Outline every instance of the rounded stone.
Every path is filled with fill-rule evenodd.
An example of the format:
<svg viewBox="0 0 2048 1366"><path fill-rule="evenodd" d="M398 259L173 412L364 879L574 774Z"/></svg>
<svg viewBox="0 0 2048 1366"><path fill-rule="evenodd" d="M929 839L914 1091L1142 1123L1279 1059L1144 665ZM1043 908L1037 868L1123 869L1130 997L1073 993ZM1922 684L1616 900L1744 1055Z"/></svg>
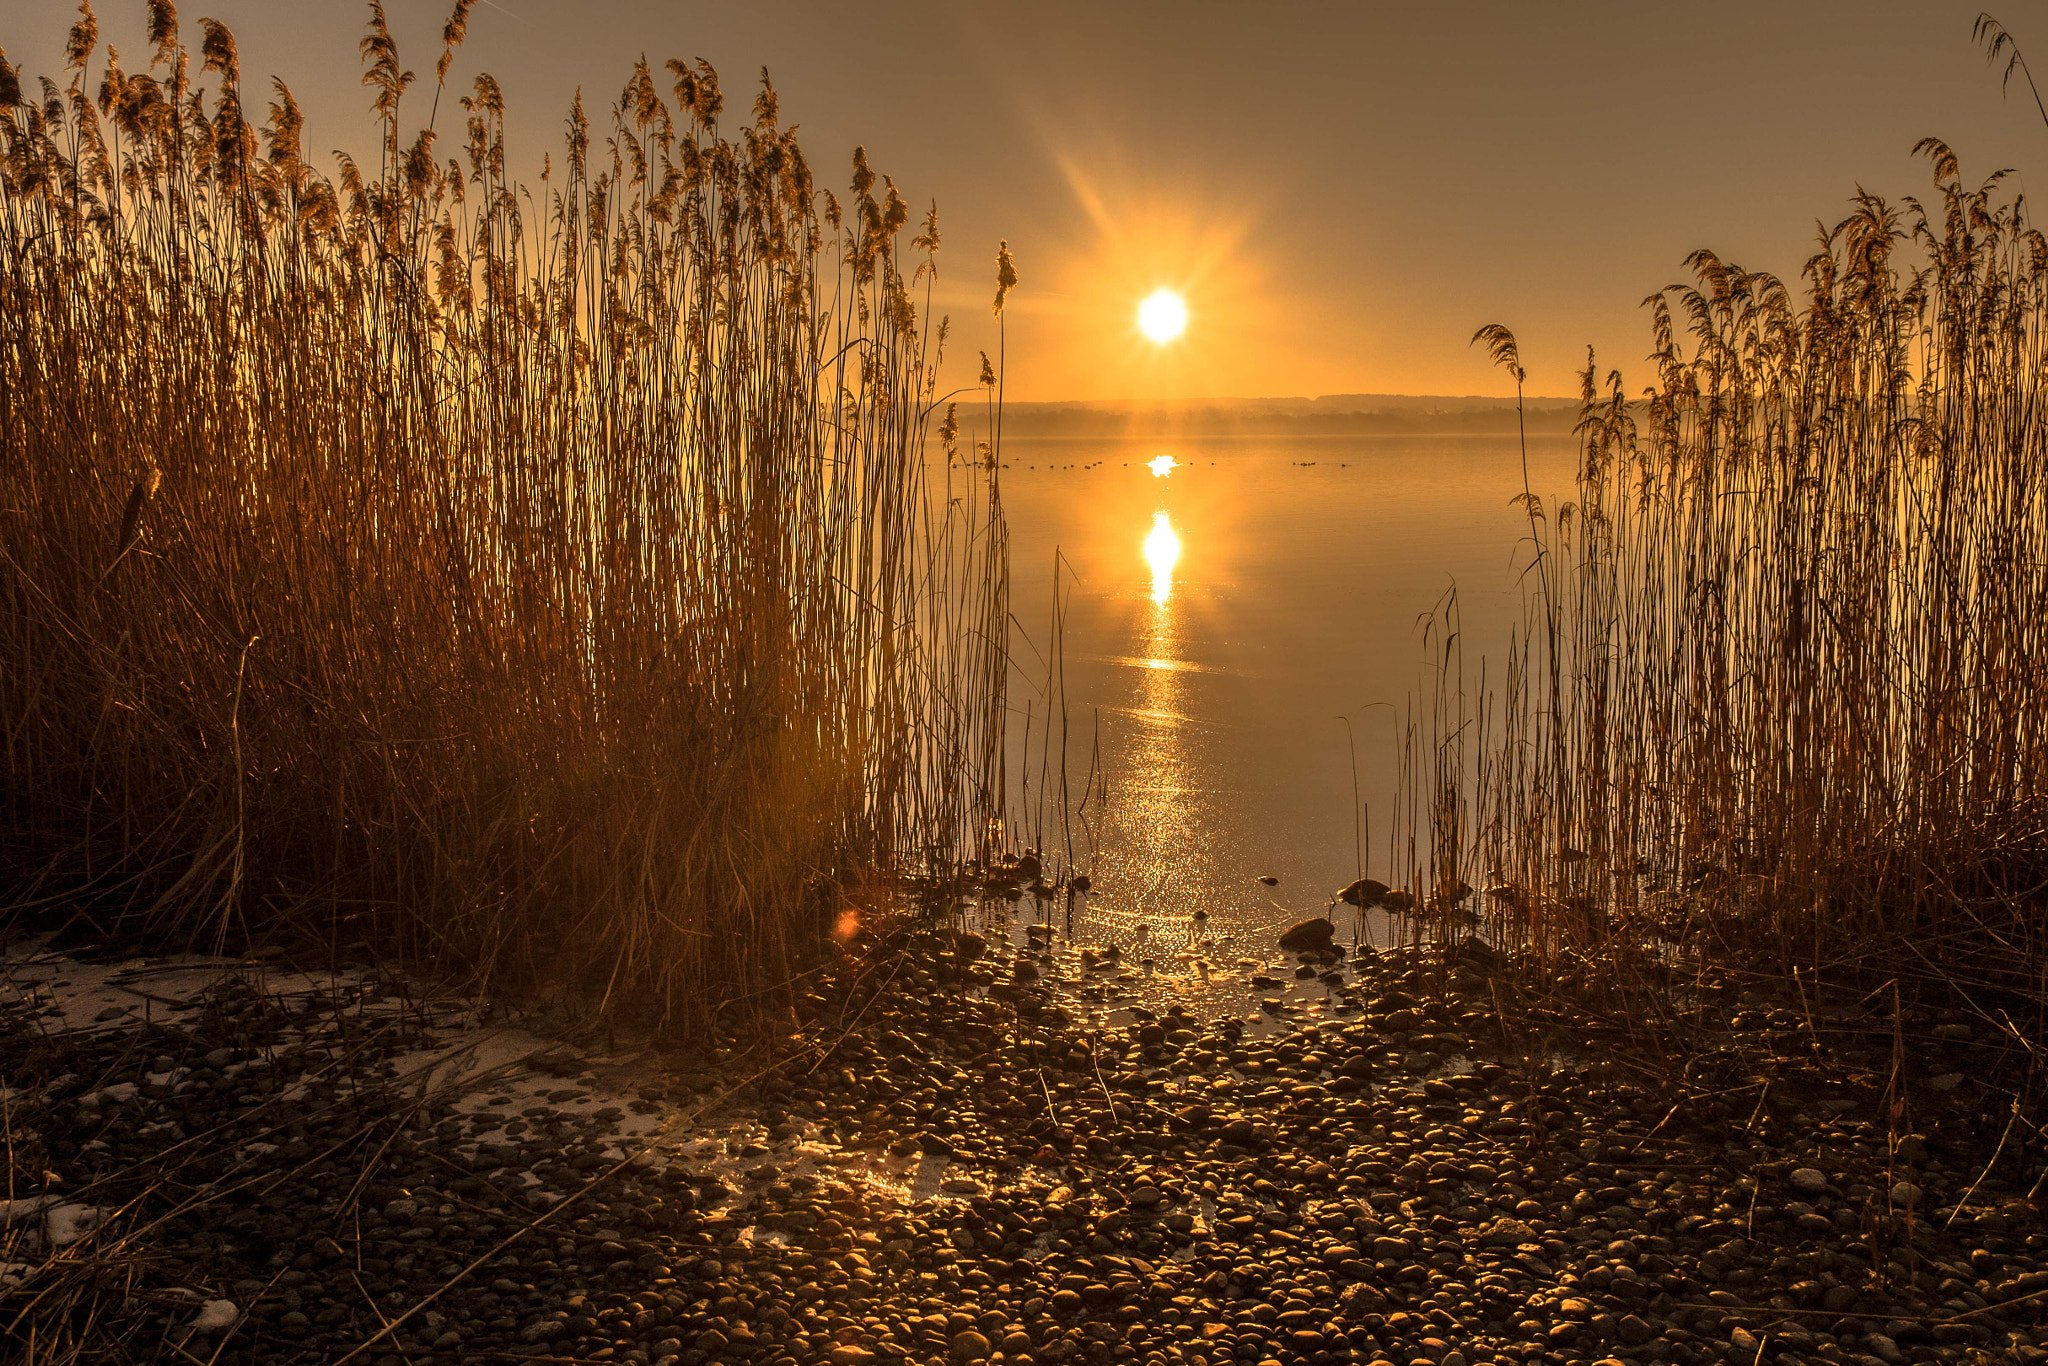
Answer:
<svg viewBox="0 0 2048 1366"><path fill-rule="evenodd" d="M1791 1171L1788 1181L1794 1190L1807 1197L1815 1197L1824 1193L1828 1184L1826 1176L1818 1170L1810 1167L1802 1167Z"/></svg>

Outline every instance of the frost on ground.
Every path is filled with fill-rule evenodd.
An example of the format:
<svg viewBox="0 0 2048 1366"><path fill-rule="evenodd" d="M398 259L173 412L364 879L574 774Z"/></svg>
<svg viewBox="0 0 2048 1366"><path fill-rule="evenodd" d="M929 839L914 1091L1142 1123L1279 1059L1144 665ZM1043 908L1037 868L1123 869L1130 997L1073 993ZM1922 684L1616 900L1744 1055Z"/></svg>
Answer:
<svg viewBox="0 0 2048 1366"><path fill-rule="evenodd" d="M327 1327L358 1339L419 1298L419 1285L457 1275L494 1247L598 1215L591 1232L616 1234L592 1190L613 1167L640 1181L691 1191L735 1190L754 1183L770 1152L782 1177L858 1188L879 1207L957 1198L972 1186L940 1157L832 1145L730 1105L674 1076L651 1050L581 1048L520 1024L492 1021L482 1003L438 995L373 971L296 971L273 961L184 957L95 962L28 942L0 953L0 1110L14 1139L0 1215L0 1288L58 1305L100 1294L99 1271L118 1262L144 1278L91 1328L137 1347L209 1333L233 1351L254 1333L270 1343L259 1359ZM413 1236L400 1256L370 1255L365 1220ZM353 1303L323 1304L317 1290L345 1267ZM736 1220L727 1235L743 1245L781 1238ZM452 1184L431 1196L418 1183L428 1173ZM492 1208L483 1180L513 1197Z"/></svg>
<svg viewBox="0 0 2048 1366"><path fill-rule="evenodd" d="M219 1332L234 1325L240 1317L237 1308L233 1301L222 1299L212 1299L204 1302L190 1325L192 1332L206 1334Z"/></svg>

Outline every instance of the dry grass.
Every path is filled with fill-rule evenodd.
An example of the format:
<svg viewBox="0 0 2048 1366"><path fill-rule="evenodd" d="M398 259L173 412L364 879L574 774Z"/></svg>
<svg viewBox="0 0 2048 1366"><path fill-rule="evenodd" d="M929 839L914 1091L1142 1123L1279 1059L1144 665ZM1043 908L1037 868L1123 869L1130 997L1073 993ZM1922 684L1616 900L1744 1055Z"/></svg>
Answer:
<svg viewBox="0 0 2048 1366"><path fill-rule="evenodd" d="M243 92L231 34L207 20L198 52L183 47L170 4L152 0L149 71L119 71L83 8L63 78L28 90L0 58L0 713L6 727L3 865L24 910L75 917L91 933L210 945L262 934L375 944L494 981L552 988L690 1031L728 995L780 980L837 912L832 892L873 874L974 856L997 806L1006 598L1003 521L992 471L968 463L928 487L924 440L943 329L913 297L936 266L936 218L905 245L909 206L858 154L847 204L818 189L764 77L750 117L725 134L718 77L704 64L640 65L592 126L579 97L559 161L531 187L508 179L501 91L484 75L458 101L446 82L469 4L450 21L431 100L466 130L452 156L425 126L377 5L363 50L376 106L376 156L323 175L306 158L289 89Z"/></svg>
<svg viewBox="0 0 2048 1366"><path fill-rule="evenodd" d="M1804 294L1698 251L1689 261L1695 281L1652 296L1655 384L1631 400L1620 376L1585 370L1577 498L1547 506L1532 497L1527 620L1502 679L1438 697L1414 748L1408 810L1431 836L1409 866L1416 892L1469 879L1495 934L1539 946L1549 960L1670 962L1673 942L1699 960L1858 981L1919 980L1958 991L2007 1039L2042 1040L2048 969L2048 804L2040 787L2048 735L2048 387L2048 243L1993 179L1972 187L1945 145L1926 141L1937 193L1899 207L1863 194L1806 265ZM1478 338L1520 379L1512 334L1490 328Z"/></svg>

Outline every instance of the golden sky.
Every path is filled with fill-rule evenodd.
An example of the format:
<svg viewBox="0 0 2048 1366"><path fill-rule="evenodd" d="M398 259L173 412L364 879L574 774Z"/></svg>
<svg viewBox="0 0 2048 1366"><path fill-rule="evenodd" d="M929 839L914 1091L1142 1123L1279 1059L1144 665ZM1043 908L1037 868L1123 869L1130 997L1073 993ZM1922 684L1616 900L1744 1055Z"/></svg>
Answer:
<svg viewBox="0 0 2048 1366"><path fill-rule="evenodd" d="M1007 396L1024 400L1312 395L1337 392L1503 393L1503 380L1466 342L1479 324L1500 320L1519 332L1533 394L1572 394L1590 343L1602 366L1639 374L1649 338L1639 301L1678 277L1685 253L1704 244L1743 266L1797 276L1819 220L1837 221L1857 184L1897 199L1929 184L1909 148L1927 133L1956 147L1968 175L2038 163L2048 138L2022 89L2008 102L1969 36L1979 0L1729 0L1709 6L1659 3L1136 3L661 3L656 0L479 0L453 80L492 71L511 104L514 170L534 176L579 83L594 108L617 92L635 58L706 57L722 72L730 109L742 110L764 64L823 184L841 185L856 142L919 208L936 197L944 236L937 308L954 318L948 382L970 383L978 348L996 349L989 309L996 239L1008 238L1022 279L1007 316ZM248 84L281 74L307 109L311 145L362 149L370 133L356 50L365 10L341 1L210 0L183 15L193 43L202 11L235 29ZM58 74L69 6L37 3L0 18L0 47L29 74ZM390 0L403 57L429 87L446 0ZM1160 287L1183 294L1190 320L1182 339L1160 347L1136 330L1138 302ZM107 2L100 28L136 67L145 56L141 0ZM2048 64L2048 19L2017 6L2000 17Z"/></svg>

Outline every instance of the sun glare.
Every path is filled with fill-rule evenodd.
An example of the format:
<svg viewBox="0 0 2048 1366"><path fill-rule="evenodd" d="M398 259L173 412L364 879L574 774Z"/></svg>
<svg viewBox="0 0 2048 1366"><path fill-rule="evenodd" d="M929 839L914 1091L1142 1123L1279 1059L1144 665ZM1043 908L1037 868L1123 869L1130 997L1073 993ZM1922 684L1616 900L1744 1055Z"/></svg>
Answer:
<svg viewBox="0 0 2048 1366"><path fill-rule="evenodd" d="M1180 337L1185 330L1188 319L1186 304L1180 295L1162 287L1143 300L1138 309L1138 324L1141 331L1156 344L1164 344Z"/></svg>
<svg viewBox="0 0 2048 1366"><path fill-rule="evenodd" d="M1155 512L1154 524L1144 543L1144 555L1152 571L1153 585L1152 597L1155 604L1164 604L1170 596L1172 585L1172 573L1180 555L1181 543L1167 512Z"/></svg>
<svg viewBox="0 0 2048 1366"><path fill-rule="evenodd" d="M1172 470L1178 467L1178 463L1172 455L1167 454L1156 457L1147 463L1154 477L1168 477Z"/></svg>

